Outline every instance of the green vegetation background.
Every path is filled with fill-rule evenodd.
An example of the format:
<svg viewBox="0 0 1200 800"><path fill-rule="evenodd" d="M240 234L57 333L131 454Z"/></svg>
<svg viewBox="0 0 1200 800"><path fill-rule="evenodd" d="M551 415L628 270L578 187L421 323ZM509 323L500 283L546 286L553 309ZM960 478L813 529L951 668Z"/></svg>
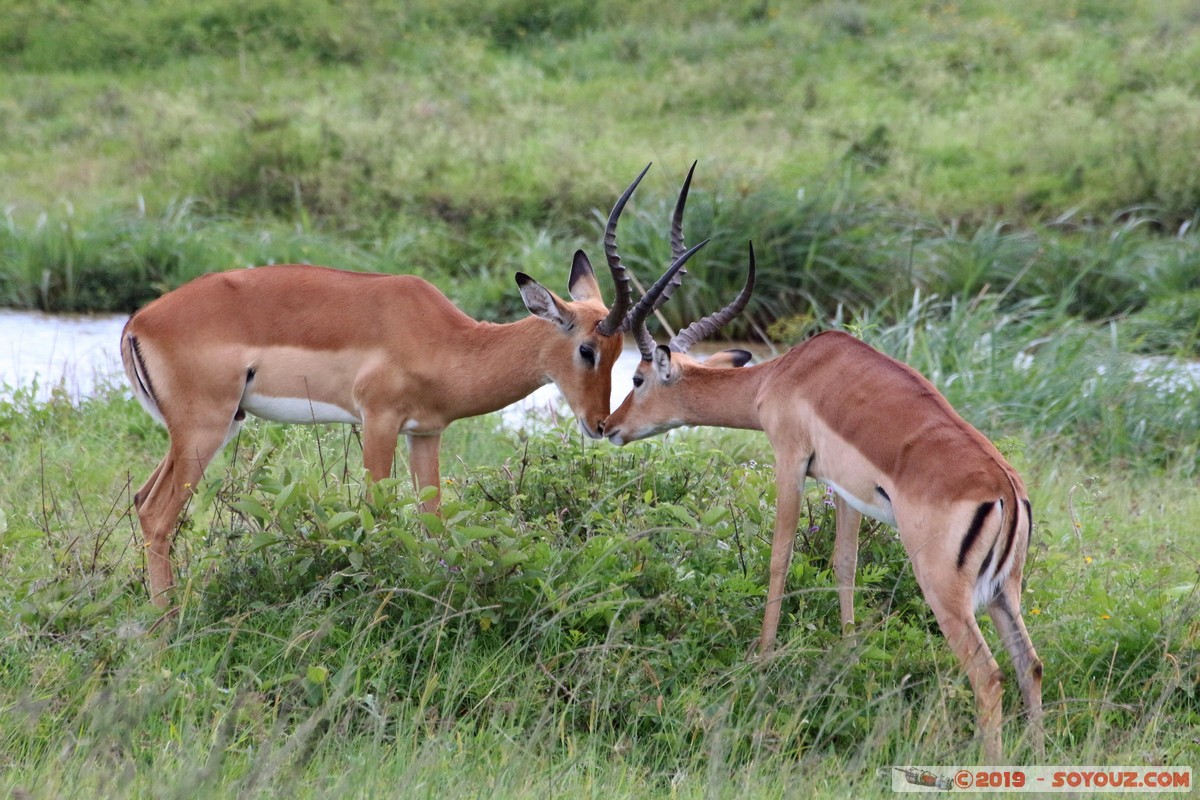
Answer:
<svg viewBox="0 0 1200 800"><path fill-rule="evenodd" d="M923 370L973 423L1000 442L1029 483L1039 521L1024 605L1046 672L1048 763L1200 765L1196 593L1200 406L1166 357L1194 357L1200 349L1200 15L1190 2L939 3L636 3L625 0L66 2L0 0L0 306L127 311L204 271L291 260L425 275L476 317L510 320L521 312L511 276L518 269L560 287L575 247L598 250L598 215L647 161L657 162L621 226L622 253L644 281L666 262L666 217L687 165L700 159L687 219L688 240L714 237L665 311L675 327L721 304L741 285L746 239L754 239L762 276L754 305L734 334L790 342L837 323ZM19 797L386 796L784 797L889 795L891 765L972 762L970 697L889 530L865 532L858 639L841 639L828 565L831 521L819 488L808 495L780 654L765 665L745 661L759 621L773 501L769 451L760 436L708 431L616 450L550 425L514 432L486 419L456 423L447 438L449 520L419 519L403 479L364 496L353 433L251 425L202 486L179 541L189 600L178 620L161 621L146 603L130 495L165 448L165 434L117 387L83 403L17 391L0 403L0 789ZM1006 749L1025 762L1018 704L1008 703Z"/></svg>

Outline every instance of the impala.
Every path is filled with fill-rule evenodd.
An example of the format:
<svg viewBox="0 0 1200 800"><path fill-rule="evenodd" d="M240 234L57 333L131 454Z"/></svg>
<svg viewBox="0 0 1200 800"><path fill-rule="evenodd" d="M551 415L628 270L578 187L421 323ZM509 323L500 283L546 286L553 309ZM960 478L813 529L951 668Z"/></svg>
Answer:
<svg viewBox="0 0 1200 800"><path fill-rule="evenodd" d="M814 336L777 359L746 368L751 354L741 350L725 350L702 363L686 355L691 346L734 318L747 304L754 285L754 255L751 247L748 281L733 303L683 330L665 346L655 347L640 310L630 320L642 357L633 377L634 388L604 424L604 434L615 444L625 444L682 425L711 425L764 431L776 456L777 515L772 544L766 607L758 648L763 655L774 647L799 513L802 489L808 475L829 485L835 493L836 529L833 559L843 629L854 625L853 586L862 514L896 526L922 592L973 687L986 760L996 764L1001 756L1001 673L975 620L975 608L985 605L1013 662L1029 717L1031 742L1041 753L1041 664L1019 612L1022 571L1031 536L1031 507L1021 479L987 438L961 418L933 385L918 372L842 332L830 331Z"/></svg>
<svg viewBox="0 0 1200 800"><path fill-rule="evenodd" d="M562 300L525 273L515 274L520 294L532 316L504 325L472 320L429 283L415 276L355 273L314 266L272 266L204 275L152 302L131 316L121 335L122 361L136 397L152 417L168 427L169 451L133 498L146 543L150 596L161 607L174 583L170 544L185 503L214 455L238 432L247 414L285 423L361 423L363 464L373 480L390 475L399 434L407 435L414 488L435 487L424 510L436 510L440 502L439 445L441 433L454 420L496 411L552 380L564 394L584 432L597 439L609 410L612 371L634 312L647 314L672 293L686 259L702 244L679 254L665 274L633 306L629 279L616 248L617 220L648 166L617 200L606 225L603 248L617 291L612 309L605 308L591 264L582 250L575 253L568 285L571 302ZM683 240L679 232L690 172L675 210L671 240Z"/></svg>

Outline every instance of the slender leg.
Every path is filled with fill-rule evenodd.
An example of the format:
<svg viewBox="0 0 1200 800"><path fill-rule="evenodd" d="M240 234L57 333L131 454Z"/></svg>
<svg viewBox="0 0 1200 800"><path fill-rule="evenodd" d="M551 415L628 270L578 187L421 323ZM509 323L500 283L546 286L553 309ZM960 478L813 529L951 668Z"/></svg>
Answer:
<svg viewBox="0 0 1200 800"><path fill-rule="evenodd" d="M153 487L162 471L167 460L165 455L162 461L160 461L146 481L134 496L134 505L136 510L140 510L141 506L149 492Z"/></svg>
<svg viewBox="0 0 1200 800"><path fill-rule="evenodd" d="M163 504L161 498L163 490L155 491L164 472L173 470L173 458L169 450L134 497L134 505L138 515L145 542L148 575L150 587L150 598L155 605L163 607L169 602L165 593L174 585L173 572L170 561L169 528L164 534L159 519L170 520L169 525L173 528L183 504L173 511L173 503ZM148 506L146 501L154 497L154 504Z"/></svg>
<svg viewBox="0 0 1200 800"><path fill-rule="evenodd" d="M776 463L777 512L772 543L767 601L759 644L759 654L767 654L773 649L778 629L787 574L789 569L800 510L801 490L804 478L795 462L781 460Z"/></svg>
<svg viewBox="0 0 1200 800"><path fill-rule="evenodd" d="M373 481L382 480L391 476L397 442L399 435L400 417L392 412L365 412L362 433L363 464Z"/></svg>
<svg viewBox="0 0 1200 800"><path fill-rule="evenodd" d="M440 489L440 466L439 461L440 433L427 435L408 435L410 454L410 465L415 489L418 493L426 487L433 486L437 490L431 499L421 504L420 511L436 512L440 505L441 494Z"/></svg>
<svg viewBox="0 0 1200 800"><path fill-rule="evenodd" d="M835 495L836 533L832 565L837 580L841 622L843 632L850 630L854 624L854 590L858 551L859 536L862 514L848 505L840 495Z"/></svg>
<svg viewBox="0 0 1200 800"><path fill-rule="evenodd" d="M976 699L978 728L982 736L985 764L1001 764L1002 674L976 622L970 590L957 574L948 577L932 578L936 573L917 568L917 579L942 631L967 674Z"/></svg>
<svg viewBox="0 0 1200 800"><path fill-rule="evenodd" d="M1042 684L1043 666L1035 651L1021 615L1019 599L1021 579L1020 570L1015 569L1009 576L997 597L988 606L989 613L999 632L1004 646L1010 655L1028 715L1030 741L1038 757L1044 757L1044 733L1042 721Z"/></svg>
<svg viewBox="0 0 1200 800"><path fill-rule="evenodd" d="M151 599L154 604L164 608L169 602L168 592L175 585L171 554L172 538L183 508L213 457L225 442L229 428L227 424L222 429L195 429L173 436L168 453L135 497L135 505L146 542L147 562Z"/></svg>

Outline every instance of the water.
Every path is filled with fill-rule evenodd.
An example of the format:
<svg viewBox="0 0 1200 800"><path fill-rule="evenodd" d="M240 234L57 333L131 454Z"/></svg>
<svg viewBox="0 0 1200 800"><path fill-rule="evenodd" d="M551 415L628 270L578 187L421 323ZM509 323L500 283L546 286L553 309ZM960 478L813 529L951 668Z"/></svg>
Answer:
<svg viewBox="0 0 1200 800"><path fill-rule="evenodd" d="M35 397L43 400L48 398L53 387L60 387L74 400L88 396L107 382L124 379L118 347L120 333L128 315L58 315L0 309L0 397L11 397L14 390L36 387Z"/></svg>

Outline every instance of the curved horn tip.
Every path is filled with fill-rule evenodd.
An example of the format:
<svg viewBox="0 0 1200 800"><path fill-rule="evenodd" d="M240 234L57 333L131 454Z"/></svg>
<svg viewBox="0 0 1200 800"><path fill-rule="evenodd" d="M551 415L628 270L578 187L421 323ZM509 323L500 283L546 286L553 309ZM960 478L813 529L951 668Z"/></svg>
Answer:
<svg viewBox="0 0 1200 800"><path fill-rule="evenodd" d="M617 249L616 236L617 222L628 200L654 162L649 162L617 200L610 213L605 228L603 239L605 257L617 291L616 297L608 315L600 324L599 330L604 336L612 335L621 329L622 322L632 302L632 293L630 287L630 278L622 263Z"/></svg>
<svg viewBox="0 0 1200 800"><path fill-rule="evenodd" d="M681 187L672 217L670 232L670 237L672 252L672 258L677 258L684 248L682 225L684 212L695 168L699 160L692 163Z"/></svg>
<svg viewBox="0 0 1200 800"><path fill-rule="evenodd" d="M610 212L606 226L606 241L615 234L616 223L626 204L641 181L652 165L653 162L649 162L642 170L635 179L631 182L618 199Z"/></svg>
<svg viewBox="0 0 1200 800"><path fill-rule="evenodd" d="M683 266L694 253L708 244L710 240L706 239L687 250L675 260L671 266L643 295L625 317L621 324L621 329L632 332L639 340L639 348L644 350L641 343L643 338L653 341L645 327L646 316L656 308L656 301L667 289L673 276L683 270Z"/></svg>
<svg viewBox="0 0 1200 800"><path fill-rule="evenodd" d="M753 288L755 283L756 275L756 259L752 241L748 242L748 260L746 286L743 290L743 293Z"/></svg>
<svg viewBox="0 0 1200 800"><path fill-rule="evenodd" d="M667 286L671 278L677 273L683 271L684 266L692 255L707 245L711 241L709 237L687 249L676 258L667 270L643 296L642 301L652 302Z"/></svg>
<svg viewBox="0 0 1200 800"><path fill-rule="evenodd" d="M628 197L636 188L652 166L653 162L649 162L639 173L629 185L623 194L623 199L627 201Z"/></svg>
<svg viewBox="0 0 1200 800"><path fill-rule="evenodd" d="M690 166L684 181L684 192L689 186L692 181L695 170L698 164L698 160L694 160Z"/></svg>

